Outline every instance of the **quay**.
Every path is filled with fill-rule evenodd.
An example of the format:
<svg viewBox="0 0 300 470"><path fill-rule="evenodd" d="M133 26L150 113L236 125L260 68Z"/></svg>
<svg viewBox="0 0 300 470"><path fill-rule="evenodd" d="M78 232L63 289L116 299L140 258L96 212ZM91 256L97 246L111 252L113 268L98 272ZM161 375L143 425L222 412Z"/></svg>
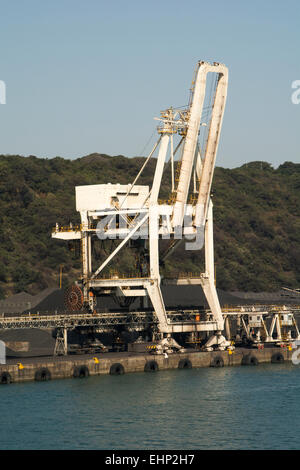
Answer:
<svg viewBox="0 0 300 470"><path fill-rule="evenodd" d="M192 350L182 353L163 354L133 353L128 352L112 353L104 353L93 355L79 355L57 356L8 359L6 364L0 364L0 384L6 384L33 381L44 381L68 378L84 378L97 375L122 375L127 373L142 372L154 373L160 371L175 369L202 368L206 367L255 366L268 363L278 364L291 361L293 350L289 347L267 347L263 349L245 348L237 348L233 351L219 351L205 352Z"/></svg>

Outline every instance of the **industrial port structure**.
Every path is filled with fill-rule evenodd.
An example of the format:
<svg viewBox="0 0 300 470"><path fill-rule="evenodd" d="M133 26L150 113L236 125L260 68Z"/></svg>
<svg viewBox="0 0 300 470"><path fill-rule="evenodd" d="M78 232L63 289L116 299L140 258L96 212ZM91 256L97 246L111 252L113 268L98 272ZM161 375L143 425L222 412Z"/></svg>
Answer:
<svg viewBox="0 0 300 470"><path fill-rule="evenodd" d="M15 356L14 351L7 363L0 361L0 384L30 380L45 381L52 378L77 377L106 374L120 375L126 372L154 372L158 370L211 366L256 365L269 362L276 363L293 360L292 348L300 344L300 334L296 319L300 312L300 305L244 302L230 306L223 302L221 307L215 280L213 236L213 206L211 196L211 188L227 95L228 71L226 65L199 61L196 68L188 106L179 108L170 107L160 113L157 140L133 182L126 185L108 183L76 187L76 208L81 218L80 226L55 226L52 233L53 238L71 241L77 240L81 247L82 277L66 291L64 311L39 312L36 308L22 308L17 315L13 304L0 307L0 331L35 329L55 332L54 357L39 353L35 356ZM172 279L162 278L161 266L183 242L186 250L204 250L204 271L197 275L186 274ZM127 348L115 351L98 341L98 350L69 349L68 334L73 329L83 335L87 332L107 335L134 332L137 338L127 343ZM137 263L135 276L111 273L106 269L128 243L135 250ZM168 287L179 290L195 287L199 300L189 306L167 304L163 295ZM149 161L158 150L152 186L138 185L138 181ZM111 246L112 251L96 266L92 246L99 240ZM170 169L170 193L167 202L159 199L165 169ZM116 310L103 308L103 298L114 298ZM15 340L8 339L7 348L13 348ZM5 351L5 342L0 340L0 349ZM204 294L207 306L200 295L200 291ZM26 304L30 305L32 299L26 298ZM76 352L77 356L69 356L69 352ZM22 363L17 361L16 357L22 357ZM21 347L27 346L23 340Z"/></svg>
<svg viewBox="0 0 300 470"><path fill-rule="evenodd" d="M197 65L191 89L189 104L184 108L168 108L160 113L157 140L134 181L126 185L114 184L102 184L76 187L76 208L81 218L80 226L55 226L52 235L53 239L80 240L82 257L82 278L68 290L66 302L68 309L79 323L80 317L73 314L80 311L85 319L102 325L125 324L136 331L142 331L151 326L152 340L156 340L159 350L183 349L173 336L181 333L189 343L202 344L202 349L207 351L233 349L229 318L234 319L238 333L242 330L247 339L253 343L292 341L291 331L294 330L294 338L299 338L299 332L294 316L295 310L265 306L255 306L248 311L247 306L222 311L215 285L213 235L213 206L211 198L211 188L226 101L228 80L228 69L224 64L199 61ZM197 276L186 275L176 279L161 279L160 266L182 242L186 242L186 249L199 250L204 246L205 260L205 270ZM166 285L198 285L202 287L209 309L170 311L166 308L161 290L162 283ZM135 276L109 275L105 269L126 244L131 244L137 250L138 272ZM95 268L92 245L97 239L106 240L112 239L120 241L112 252ZM97 311L97 299L107 295L113 296L122 308L122 313L112 313L108 316ZM152 187L136 184L156 149L158 153ZM171 167L171 193L167 202L162 203L159 199L164 171L168 163ZM136 298L140 298L140 308L132 312L129 308ZM60 335L62 350L66 352L66 333ZM168 240L169 244L165 252L160 250L161 240ZM265 318L271 316L268 327ZM169 148L171 154L167 162ZM176 162L174 156L180 155ZM273 337L275 329L278 333Z"/></svg>
<svg viewBox="0 0 300 470"><path fill-rule="evenodd" d="M212 202L210 196L211 187L227 94L228 70L225 65L217 63L210 64L202 61L197 64L188 107L184 109L169 108L161 113L158 139L133 183L126 185L96 185L76 187L76 208L81 217L81 225L73 230L61 228L57 224L52 237L68 240L80 239L82 252L82 294L79 286L74 287L69 296L69 306L77 309L82 305L94 312L96 294L106 293L117 296L122 301L136 297L142 298L144 307L151 305L158 320L158 337L162 342L167 336L169 343L175 344L171 334L179 332L207 332L211 334L206 344L207 348L217 345L224 349L230 345L223 335L224 322L214 282L213 227ZM193 323L172 323L167 315L161 291L160 261L165 260L182 241L184 237L194 237L196 248L202 248L202 236L205 244L205 271L199 277L173 280L174 284L201 284L211 311L210 318L201 319ZM99 278L101 273L114 257L126 244L135 238L139 230L140 243L141 275L135 278ZM92 271L92 238L97 235L103 239L117 238L122 240L112 253L108 256L96 270ZM169 144L170 148L171 177L172 193L167 204L159 204L159 197ZM137 185L138 179L157 147L159 149L152 187ZM211 111L208 122L203 121L204 105L207 101L207 78L209 74L215 75L214 88L212 94ZM160 259L159 248L159 241L163 238L170 239L169 247ZM207 138L203 149L198 144L202 125L208 128ZM175 180L174 155L181 148L181 157L177 165L177 176ZM175 134L181 137L175 151L173 141ZM189 226L183 222L189 217Z"/></svg>

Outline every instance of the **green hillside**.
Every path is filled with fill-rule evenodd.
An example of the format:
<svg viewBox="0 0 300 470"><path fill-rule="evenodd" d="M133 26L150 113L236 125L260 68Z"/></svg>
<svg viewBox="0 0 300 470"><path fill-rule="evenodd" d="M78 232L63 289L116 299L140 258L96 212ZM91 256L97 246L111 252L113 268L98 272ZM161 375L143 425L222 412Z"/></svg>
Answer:
<svg viewBox="0 0 300 470"><path fill-rule="evenodd" d="M51 230L55 223L66 224L79 222L79 217L75 210L74 186L78 185L108 183L132 183L145 158L129 158L95 154L74 160L68 160L60 158L46 159L6 155L0 156L0 297L25 290L30 293L36 293L46 287L59 286L59 265L63 266L63 285L71 284L80 274L80 257L75 247L61 241L51 239ZM218 287L227 290L262 291L276 290L283 286L300 287L300 164L286 162L275 170L266 162L253 162L234 169L216 168L213 187L216 274ZM183 258L182 247L166 264L164 268L166 275L181 271L200 272L203 254L194 251L186 252ZM134 254L128 249L123 257L117 261L118 268L128 272L134 269ZM153 159L140 179L139 184L150 184L155 164ZM167 197L170 189L167 167L161 197ZM100 260L104 253L100 243L95 248L95 255Z"/></svg>

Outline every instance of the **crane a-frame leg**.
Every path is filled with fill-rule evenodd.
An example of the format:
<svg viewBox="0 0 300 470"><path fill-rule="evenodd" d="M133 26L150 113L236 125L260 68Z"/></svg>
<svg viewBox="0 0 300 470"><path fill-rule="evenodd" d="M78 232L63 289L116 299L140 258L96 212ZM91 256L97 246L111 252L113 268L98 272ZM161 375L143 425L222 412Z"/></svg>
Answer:
<svg viewBox="0 0 300 470"><path fill-rule="evenodd" d="M205 346L207 348L217 345L221 348L226 347L230 344L221 333L224 328L224 320L221 309L215 284L214 263L213 225L213 206L211 198L209 202L204 238L205 242L205 272L201 278L201 285L213 317L217 324L218 329L212 337L211 336Z"/></svg>

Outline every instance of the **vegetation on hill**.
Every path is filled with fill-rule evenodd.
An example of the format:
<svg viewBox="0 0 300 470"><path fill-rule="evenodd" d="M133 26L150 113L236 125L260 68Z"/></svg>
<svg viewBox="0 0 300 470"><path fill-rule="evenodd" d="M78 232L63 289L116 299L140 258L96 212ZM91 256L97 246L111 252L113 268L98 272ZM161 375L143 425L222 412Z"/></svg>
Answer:
<svg viewBox="0 0 300 470"><path fill-rule="evenodd" d="M75 209L75 185L132 182L144 161L142 157L130 158L94 154L75 160L67 160L62 158L46 159L8 155L0 155L0 298L23 290L34 294L46 287L59 286L59 266L63 266L63 285L69 284L80 276L80 255L65 242L51 239L51 231L56 222L62 224L79 223L79 216ZM300 287L300 164L287 162L275 169L269 164L262 162L253 162L234 169L216 168L213 186L216 274L218 287L226 290L267 291L277 290L283 286ZM183 258L181 247L167 262L165 268L166 275L181 271L199 272L203 261L203 252L186 251ZM117 261L119 269L134 271L134 254L128 249L123 258ZM156 161L151 159L138 184L150 184ZM167 197L170 190L169 179L170 168L166 168L161 198ZM95 255L100 259L105 250L100 244L95 250Z"/></svg>

